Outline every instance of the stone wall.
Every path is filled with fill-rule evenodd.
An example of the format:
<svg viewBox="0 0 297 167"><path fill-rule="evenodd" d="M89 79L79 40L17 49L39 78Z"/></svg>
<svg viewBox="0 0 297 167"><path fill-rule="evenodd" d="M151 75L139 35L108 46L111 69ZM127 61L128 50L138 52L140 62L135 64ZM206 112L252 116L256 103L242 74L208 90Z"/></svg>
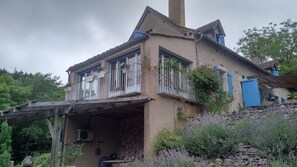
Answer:
<svg viewBox="0 0 297 167"><path fill-rule="evenodd" d="M120 145L119 147L120 149L118 153L118 159L124 160L128 160L141 159L143 158L143 147L144 127L144 120L143 115L135 117L120 120L119 136L120 140Z"/></svg>

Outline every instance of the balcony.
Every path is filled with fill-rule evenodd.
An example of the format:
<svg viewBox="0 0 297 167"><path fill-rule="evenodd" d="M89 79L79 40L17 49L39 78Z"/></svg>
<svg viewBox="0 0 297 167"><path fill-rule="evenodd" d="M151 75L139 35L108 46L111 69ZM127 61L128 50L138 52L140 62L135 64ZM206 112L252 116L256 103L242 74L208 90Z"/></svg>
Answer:
<svg viewBox="0 0 297 167"><path fill-rule="evenodd" d="M79 100L100 99L104 99L121 96L126 96L141 93L141 70L140 65L134 66L136 65L132 65L127 69L117 69L108 71L94 72L88 76L83 80L64 89L66 93L65 100Z"/></svg>
<svg viewBox="0 0 297 167"><path fill-rule="evenodd" d="M188 78L181 72L177 70L175 70L171 68L165 67L161 67L159 70L159 94L173 97L178 98L185 99L191 101L193 101L190 99L193 99L191 95L191 90Z"/></svg>

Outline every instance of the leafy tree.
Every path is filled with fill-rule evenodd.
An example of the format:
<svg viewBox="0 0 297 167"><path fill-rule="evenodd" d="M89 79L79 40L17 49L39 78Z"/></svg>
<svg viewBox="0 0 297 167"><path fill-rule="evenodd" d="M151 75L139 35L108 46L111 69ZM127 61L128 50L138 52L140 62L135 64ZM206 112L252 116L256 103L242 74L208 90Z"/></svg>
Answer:
<svg viewBox="0 0 297 167"><path fill-rule="evenodd" d="M23 85L20 81L16 80L8 73L2 73L4 74L0 75L0 96L0 109L4 109L10 106L23 103L27 101L27 97L31 94L31 86L27 86Z"/></svg>
<svg viewBox="0 0 297 167"><path fill-rule="evenodd" d="M297 22L294 22L289 19L278 24L270 23L268 25L261 28L254 28L244 31L244 35L237 43L238 46L237 51L243 53L244 56L250 58L252 54L256 54L261 60L263 62L271 58L275 59L280 65L281 69L280 69L283 74L289 74L293 72L297 65ZM286 65L291 62L290 66Z"/></svg>
<svg viewBox="0 0 297 167"><path fill-rule="evenodd" d="M3 167L8 167L10 166L11 152L11 141L12 143L11 136L12 131L11 126L10 128L8 124L5 120L5 122L3 122L1 126L0 137L0 166Z"/></svg>
<svg viewBox="0 0 297 167"><path fill-rule="evenodd" d="M64 91L62 85L63 84L59 81L59 77L54 76L50 73L46 74L38 73L33 74L15 70L15 71L11 73L4 69L0 69L0 110L32 100L44 101L57 100L63 100L64 96ZM48 152L50 149L51 141L48 129L45 121L42 120L38 121L30 122L14 125L13 130L12 137L14 141L12 144L13 150L13 156L14 160L18 162L22 161L24 157L32 152Z"/></svg>

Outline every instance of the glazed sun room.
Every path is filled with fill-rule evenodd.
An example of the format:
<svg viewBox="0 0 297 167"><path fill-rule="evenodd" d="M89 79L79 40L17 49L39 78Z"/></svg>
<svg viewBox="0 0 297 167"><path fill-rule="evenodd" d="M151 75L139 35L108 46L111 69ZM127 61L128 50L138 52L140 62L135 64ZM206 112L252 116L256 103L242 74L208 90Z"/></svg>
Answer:
<svg viewBox="0 0 297 167"><path fill-rule="evenodd" d="M104 99L119 96L123 96L140 93L141 89L141 77L140 50L137 50L113 59L109 61L107 69L103 69L100 65L81 72L77 73L78 77L78 83L66 88L66 100L99 99Z"/></svg>

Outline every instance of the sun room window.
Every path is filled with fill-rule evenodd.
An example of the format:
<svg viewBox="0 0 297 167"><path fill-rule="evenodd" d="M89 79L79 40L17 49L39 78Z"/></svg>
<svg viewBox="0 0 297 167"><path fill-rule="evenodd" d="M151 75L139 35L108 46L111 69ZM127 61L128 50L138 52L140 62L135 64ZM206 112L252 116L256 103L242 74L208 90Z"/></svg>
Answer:
<svg viewBox="0 0 297 167"><path fill-rule="evenodd" d="M169 53L162 51L160 51L160 55L159 82L159 93L176 96L184 98L189 98L190 89L189 82L187 76L187 74L189 70L189 63L188 63L173 55Z"/></svg>
<svg viewBox="0 0 297 167"><path fill-rule="evenodd" d="M140 50L139 50L132 52L113 60L110 63L109 92L109 97L117 96L134 93L139 93L140 91L140 76L141 72L140 55Z"/></svg>
<svg viewBox="0 0 297 167"><path fill-rule="evenodd" d="M98 68L100 68L101 67L97 66L96 67L89 69L85 71L79 73L79 99L91 99L98 98L99 96L99 88L98 79L95 74L96 73Z"/></svg>

